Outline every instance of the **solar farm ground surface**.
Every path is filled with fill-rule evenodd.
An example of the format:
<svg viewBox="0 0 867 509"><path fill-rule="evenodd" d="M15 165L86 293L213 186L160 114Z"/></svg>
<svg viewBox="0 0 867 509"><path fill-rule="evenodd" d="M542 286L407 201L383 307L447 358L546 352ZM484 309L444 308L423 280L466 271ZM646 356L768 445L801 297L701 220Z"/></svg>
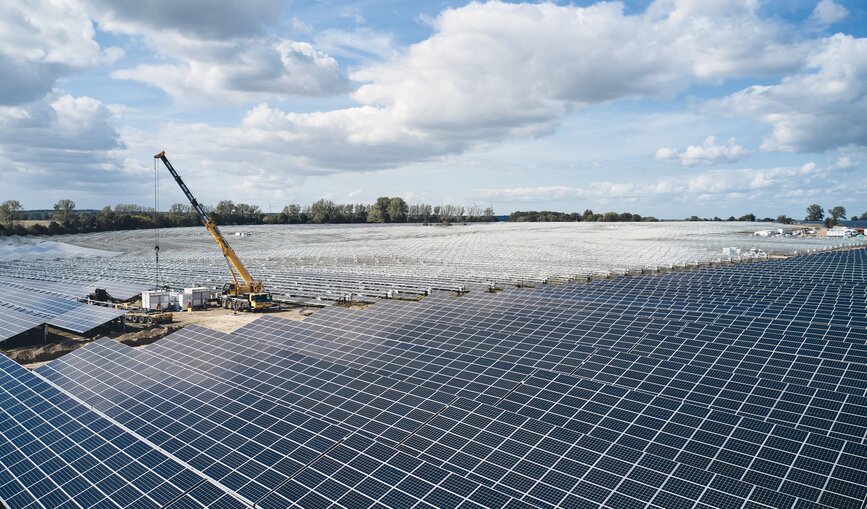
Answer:
<svg viewBox="0 0 867 509"><path fill-rule="evenodd" d="M0 365L0 499L11 509L27 507L330 507L809 508L865 508L867 485L867 252L854 250L684 272L456 296L437 292L420 302L382 301L363 310L330 307L299 323L265 315L229 334L193 325L140 349L102 339L31 372L5 360Z"/></svg>
<svg viewBox="0 0 867 509"><path fill-rule="evenodd" d="M837 247L863 245L865 239L783 237L763 238L752 235L754 231L785 226L768 223L720 222L578 223L502 223L455 225L448 227L413 224L345 225L272 225L223 227L231 245L254 276L267 282L270 291L298 298L380 298L393 291L415 296L433 290L533 284L549 279L564 279L715 261L739 256L723 248L739 248L744 255L754 247L770 255L788 255ZM95 248L114 255L102 257L58 257L54 259L23 257L0 264L0 274L58 281L77 279L111 279L155 286L157 278L154 257L154 244L160 245L160 283L178 287L222 285L228 277L226 263L208 232L200 227L64 235L53 238L78 247ZM252 232L251 236L235 237L232 233L240 230Z"/></svg>

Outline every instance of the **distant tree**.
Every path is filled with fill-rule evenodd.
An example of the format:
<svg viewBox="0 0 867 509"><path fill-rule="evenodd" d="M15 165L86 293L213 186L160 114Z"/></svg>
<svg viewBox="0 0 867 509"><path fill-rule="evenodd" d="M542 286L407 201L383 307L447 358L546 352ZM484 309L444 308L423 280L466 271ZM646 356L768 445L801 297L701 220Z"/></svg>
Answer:
<svg viewBox="0 0 867 509"><path fill-rule="evenodd" d="M478 221L482 214L482 210L480 206L474 205L467 207L466 215L469 221Z"/></svg>
<svg viewBox="0 0 867 509"><path fill-rule="evenodd" d="M695 215L688 217L687 219L686 217L686 221L700 221L703 220L699 217Z"/></svg>
<svg viewBox="0 0 867 509"><path fill-rule="evenodd" d="M286 223L291 224L297 224L301 223L301 206L297 204L292 204L285 206L282 212L286 219L285 218Z"/></svg>
<svg viewBox="0 0 867 509"><path fill-rule="evenodd" d="M737 221L737 219L732 215L733 216L728 216L730 217L726 220L729 221Z"/></svg>
<svg viewBox="0 0 867 509"><path fill-rule="evenodd" d="M236 222L235 221L236 206L232 200L221 200L214 209L214 213L217 217L216 219L218 223L227 224Z"/></svg>
<svg viewBox="0 0 867 509"><path fill-rule="evenodd" d="M713 219L713 221L722 221L722 220L719 216L715 216Z"/></svg>
<svg viewBox="0 0 867 509"><path fill-rule="evenodd" d="M835 206L828 211L830 215L833 219L838 221L842 219L845 220L846 212L845 207L841 206Z"/></svg>
<svg viewBox="0 0 867 509"><path fill-rule="evenodd" d="M67 228L71 225L74 219L75 209L76 205L72 200L66 199L61 199L53 207L54 211L52 219L61 225Z"/></svg>
<svg viewBox="0 0 867 509"><path fill-rule="evenodd" d="M66 228L61 224L56 221L52 220L49 224L48 229L50 234L54 235L66 233Z"/></svg>
<svg viewBox="0 0 867 509"><path fill-rule="evenodd" d="M331 200L321 199L311 204L311 221L318 224L336 222L337 218L337 207Z"/></svg>
<svg viewBox="0 0 867 509"><path fill-rule="evenodd" d="M6 231L10 231L14 229L17 221L21 219L23 208L18 200L6 200L0 204L0 223Z"/></svg>
<svg viewBox="0 0 867 509"><path fill-rule="evenodd" d="M356 204L353 209L353 222L366 222L368 215L368 206L365 204Z"/></svg>
<svg viewBox="0 0 867 509"><path fill-rule="evenodd" d="M238 203L235 207L234 211L235 221L241 224L257 224L261 222L262 213L258 205L253 205L242 203Z"/></svg>
<svg viewBox="0 0 867 509"><path fill-rule="evenodd" d="M153 213L154 209L151 207L144 206L136 204L117 204L114 209L115 212L119 214L128 214L135 215L148 214Z"/></svg>
<svg viewBox="0 0 867 509"><path fill-rule="evenodd" d="M838 225L838 221L836 218L832 217L827 217L824 222L824 226L827 228L833 228L833 227Z"/></svg>
<svg viewBox="0 0 867 509"><path fill-rule="evenodd" d="M863 212L858 218L860 220L867 220L867 212Z"/></svg>
<svg viewBox="0 0 867 509"><path fill-rule="evenodd" d="M493 208L491 207L487 207L483 210L482 215L482 219L485 221L493 221L495 218L495 213Z"/></svg>
<svg viewBox="0 0 867 509"><path fill-rule="evenodd" d="M389 200L386 209L389 222L407 222L408 207L403 198L398 197L394 197Z"/></svg>
<svg viewBox="0 0 867 509"><path fill-rule="evenodd" d="M859 220L859 217L856 215L854 215L850 217L850 221L855 221Z"/></svg>
<svg viewBox="0 0 867 509"><path fill-rule="evenodd" d="M37 223L30 226L29 228L30 232L34 235L48 235L49 231L48 227L42 224Z"/></svg>
<svg viewBox="0 0 867 509"><path fill-rule="evenodd" d="M825 214L824 209L818 204L812 204L807 207L805 220L810 221L820 221L824 218Z"/></svg>
<svg viewBox="0 0 867 509"><path fill-rule="evenodd" d="M581 220L584 221L592 221L594 217L594 212L590 209L585 209L581 216Z"/></svg>
<svg viewBox="0 0 867 509"><path fill-rule="evenodd" d="M746 221L753 222L757 219L756 218L755 214L751 213L749 213L738 218L737 220L740 221Z"/></svg>
<svg viewBox="0 0 867 509"><path fill-rule="evenodd" d="M776 220L777 223L786 224L791 224L795 221L793 219L784 214L777 217Z"/></svg>
<svg viewBox="0 0 867 509"><path fill-rule="evenodd" d="M389 222L388 207L391 200L389 197L379 197L375 203L368 208L367 218L368 222Z"/></svg>

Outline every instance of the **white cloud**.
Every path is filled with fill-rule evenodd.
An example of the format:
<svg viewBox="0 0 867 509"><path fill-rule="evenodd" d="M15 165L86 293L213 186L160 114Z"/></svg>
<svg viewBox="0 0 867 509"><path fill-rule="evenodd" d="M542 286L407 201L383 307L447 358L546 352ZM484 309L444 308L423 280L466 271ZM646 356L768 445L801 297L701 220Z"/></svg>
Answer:
<svg viewBox="0 0 867 509"><path fill-rule="evenodd" d="M717 144L714 136L708 136L701 145L688 146L686 150L682 152L678 152L676 148L663 147L657 150L655 158L660 161L678 161L685 166L691 166L699 164L707 164L733 162L741 159L749 155L749 151L742 146L737 144L734 138L730 138L726 144Z"/></svg>
<svg viewBox="0 0 867 509"><path fill-rule="evenodd" d="M283 15L284 3L278 0L256 0L252 2L213 2L201 0L180 3L167 0L147 0L143 2L110 2L106 0L89 0L91 14L103 30L138 37L159 56L171 63L147 64L114 71L111 77L137 81L158 87L177 100L191 102L239 103L297 96L320 96L346 93L350 88L349 82L335 59L306 42L295 41L269 34L269 27L277 24Z"/></svg>
<svg viewBox="0 0 867 509"><path fill-rule="evenodd" d="M775 199L795 193L807 195L832 190L842 192L848 189L845 179L835 174L832 168L819 168L812 162L799 167L781 167L765 169L711 170L696 174L661 178L654 181L621 183L608 181L596 181L580 187L558 186L525 187L475 190L474 195L481 199L494 199L509 202L532 201L553 201L573 199L611 200L662 199L678 200Z"/></svg>
<svg viewBox="0 0 867 509"><path fill-rule="evenodd" d="M852 161L852 159L848 156L840 156L837 160L832 166L832 168L839 169L850 169L859 166L856 162Z"/></svg>
<svg viewBox="0 0 867 509"><path fill-rule="evenodd" d="M810 18L818 25L822 27L827 27L846 18L850 12L843 6L838 4L833 0L821 0L816 6L813 11Z"/></svg>
<svg viewBox="0 0 867 509"><path fill-rule="evenodd" d="M117 47L103 51L94 39L95 33L90 20L84 11L73 0L62 0L51 2L34 2L19 0L10 0L0 3L0 76L0 105L10 105L21 104L38 99L50 91L59 78L117 58L121 52Z"/></svg>
<svg viewBox="0 0 867 509"><path fill-rule="evenodd" d="M784 77L778 85L748 87L722 100L711 102L713 109L755 118L772 126L774 132L764 140L762 148L768 150L811 152L828 150L849 145L867 147L867 45L867 38L856 38L848 35L838 34L823 40L819 48L810 55L806 66L813 72L804 72Z"/></svg>
<svg viewBox="0 0 867 509"><path fill-rule="evenodd" d="M357 70L350 78L362 84L353 95L358 107L311 113L292 113L264 104L250 110L241 126L212 136L266 152L291 154L306 172L384 169L437 158L516 137L532 137L550 134L568 112L585 105L632 97L667 97L695 81L715 81L725 77L771 73L799 66L805 46L780 44L784 31L776 22L759 18L753 1L727 0L715 3L659 0L644 13L628 16L620 3L602 3L584 8L546 4L475 3L444 11L434 22L434 34L385 62ZM210 86L207 74L195 79L195 94ZM215 95L228 87L218 78ZM168 82L161 85L179 96ZM227 57L215 56L212 61L228 61Z"/></svg>
<svg viewBox="0 0 867 509"><path fill-rule="evenodd" d="M91 16L99 22L101 28L108 31L130 34L151 34L160 31L188 34L191 38L215 40L249 36L262 34L266 25L273 23L283 15L285 3L283 0L246 0L242 2L215 2L211 0L82 0L89 8Z"/></svg>
<svg viewBox="0 0 867 509"><path fill-rule="evenodd" d="M443 12L434 23L435 33L428 39L410 47L400 58L356 72L351 78L366 83L353 95L360 103L393 109L399 122L434 130L452 130L487 138L547 134L572 107L630 97L668 97L691 82L797 68L804 52L800 46L783 46L775 40L782 30L773 22L759 18L751 2L737 1L718 2L730 14L718 17L718 4L658 1L641 15L625 15L621 3L600 3L584 8L539 4L476 3Z"/></svg>
<svg viewBox="0 0 867 509"><path fill-rule="evenodd" d="M196 41L180 37L166 37L159 44L172 47L168 51L179 64L143 65L113 72L111 77L143 82L162 89L174 98L193 103L209 101L235 103L291 95L314 96L342 93L348 90L348 82L335 59L304 42L297 42L284 39L243 39L224 41Z"/></svg>
<svg viewBox="0 0 867 509"><path fill-rule="evenodd" d="M316 34L315 41L316 47L334 56L350 58L360 62L377 62L383 59L396 57L397 52L393 39L390 34L375 31L364 26L353 30L344 30L332 29L324 30Z"/></svg>
<svg viewBox="0 0 867 509"><path fill-rule="evenodd" d="M104 104L90 97L75 97L59 93L49 95L37 101L16 107L0 107L0 173L2 180L42 191L59 189L70 190L117 186L120 167L120 153L124 147L116 126L121 112L121 107Z"/></svg>

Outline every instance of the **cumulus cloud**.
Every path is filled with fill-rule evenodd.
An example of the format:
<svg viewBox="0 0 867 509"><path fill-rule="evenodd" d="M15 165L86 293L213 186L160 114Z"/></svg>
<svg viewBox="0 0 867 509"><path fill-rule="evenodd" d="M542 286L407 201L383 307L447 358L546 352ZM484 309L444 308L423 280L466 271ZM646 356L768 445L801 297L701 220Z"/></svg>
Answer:
<svg viewBox="0 0 867 509"><path fill-rule="evenodd" d="M788 196L807 196L819 192L836 192L843 194L850 192L844 177L835 173L834 168L821 168L812 162L799 167L781 167L762 169L712 170L686 176L664 177L654 181L621 183L606 181L593 182L581 187L559 186L525 187L475 190L475 195L481 199L495 199L509 202L576 199L601 199L624 200L648 199L701 200L718 199L777 199Z"/></svg>
<svg viewBox="0 0 867 509"><path fill-rule="evenodd" d="M810 19L818 25L822 27L827 27L846 18L850 12L843 6L838 4L833 0L821 0L814 9L811 15Z"/></svg>
<svg viewBox="0 0 867 509"><path fill-rule="evenodd" d="M771 126L774 131L763 141L762 148L766 150L811 152L828 150L849 145L862 147L867 146L867 48L867 38L857 38L847 35L837 34L823 40L821 45L807 59L807 71L787 76L776 85L748 87L722 100L711 102L713 109L754 118Z"/></svg>
<svg viewBox="0 0 867 509"><path fill-rule="evenodd" d="M847 156L840 156L832 166L832 168L839 169L851 169L857 167L858 165L856 162L852 161L851 157Z"/></svg>
<svg viewBox="0 0 867 509"><path fill-rule="evenodd" d="M142 2L110 2L106 0L88 0L91 14L103 30L138 37L169 64L145 64L112 72L114 78L133 80L160 88L177 100L188 102L225 102L236 103L292 96L318 96L340 94L350 89L348 80L335 59L307 43L270 35L269 30L283 16L284 2L277 0L256 0L252 2L211 2L207 0L195 0L180 3L168 0L149 0Z"/></svg>
<svg viewBox="0 0 867 509"><path fill-rule="evenodd" d="M21 104L38 99L50 91L59 78L117 58L122 51L117 48L101 49L94 38L95 33L88 15L73 1L52 2L32 2L21 0L11 0L0 3L0 74L3 78L0 82L0 105L12 105Z"/></svg>
<svg viewBox="0 0 867 509"><path fill-rule="evenodd" d="M270 97L282 97L288 95L315 96L342 93L348 89L348 82L335 59L304 42L297 42L284 39L246 39L208 42L194 41L181 37L174 37L171 52L179 64L143 65L113 72L111 77L139 81L162 89L172 97L191 103L210 101L242 102ZM160 44L166 44L165 38Z"/></svg>
<svg viewBox="0 0 867 509"><path fill-rule="evenodd" d="M626 15L622 3L600 3L585 8L547 4L474 3L461 8L445 10L434 22L434 35L412 46L400 58L356 72L351 78L364 83L353 96L362 104L390 108L401 123L441 131L451 131L493 138L514 135L536 135L548 133L565 113L578 106L631 97L666 97L682 89L690 82L764 73L797 68L804 52L800 45L784 45L775 40L783 30L774 22L759 18L752 2L730 0L713 4L684 1L658 1L640 15ZM729 14L720 16L717 10L724 10Z"/></svg>
<svg viewBox="0 0 867 509"><path fill-rule="evenodd" d="M117 184L115 171L120 169L119 154L124 147L116 125L122 108L104 104L90 97L75 97L66 94L54 93L36 101L15 107L0 107L0 175L6 180L44 190L85 188L96 185L113 186Z"/></svg>
<svg viewBox="0 0 867 509"><path fill-rule="evenodd" d="M722 0L716 3L660 0L641 14L625 14L622 3L600 3L585 8L547 4L472 3L461 8L444 10L432 23L433 35L385 61L362 68L350 76L361 85L351 96L359 105L350 108L308 113L287 112L266 104L251 109L237 128L215 132L212 137L270 153L291 154L305 171L322 172L381 169L455 154L515 137L537 137L553 132L562 118L578 107L631 97L668 97L694 82L714 82L726 77L773 73L797 68L804 56L805 45L783 43L785 30L775 21L761 18L751 0ZM194 93L209 89L208 75L196 76ZM228 90L216 64L206 68L220 77L213 91ZM186 82L176 90L166 82L158 85L179 96ZM231 61L222 55L207 61ZM133 73L121 72L117 76L133 77Z"/></svg>
<svg viewBox="0 0 867 509"><path fill-rule="evenodd" d="M242 2L215 2L211 0L186 0L182 1L166 0L84 0L93 18L99 21L101 28L114 32L130 34L144 34L162 30L188 34L192 37L213 40L255 35L263 33L266 26L282 16L285 4L284 0L246 0Z"/></svg>
<svg viewBox="0 0 867 509"><path fill-rule="evenodd" d="M717 144L714 136L707 136L702 145L688 146L686 150L679 152L676 148L663 147L658 149L655 158L660 161L675 161L685 166L693 166L699 164L711 164L737 161L749 155L749 151L736 143L734 138L730 138L726 144Z"/></svg>

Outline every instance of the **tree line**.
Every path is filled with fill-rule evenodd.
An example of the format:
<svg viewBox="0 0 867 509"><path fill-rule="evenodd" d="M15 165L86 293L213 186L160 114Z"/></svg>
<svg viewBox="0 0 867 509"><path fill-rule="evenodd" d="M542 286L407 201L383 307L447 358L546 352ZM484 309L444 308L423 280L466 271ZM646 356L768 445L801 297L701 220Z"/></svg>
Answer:
<svg viewBox="0 0 867 509"><path fill-rule="evenodd" d="M409 204L401 197L379 197L374 204L339 204L327 199L321 199L309 205L289 204L279 213L264 213L258 206L224 200L213 207L205 206L206 211L213 216L219 225L287 224L402 223L449 224L455 222L497 221L493 208L473 206L416 204ZM26 211L18 200L8 200L0 203L0 235L42 235L200 225L199 217L189 204L175 203L166 212L155 212L153 208L134 204L119 204L98 210L77 210L73 200L61 199L49 210ZM574 212L570 213L549 211L515 211L508 216L511 222L526 222L582 221L589 222L655 222L658 218L626 212L595 213L587 208L583 213ZM847 218L846 207L836 206L825 210L820 204L811 204L806 209L805 221L823 221L828 228ZM782 214L775 219L769 217L758 219L755 214L750 213L739 217L730 216L726 221L761 221L791 224L795 220ZM689 216L686 221L724 221L721 217L707 218ZM48 221L25 226L20 222L26 219ZM867 211L859 215L852 215L851 220L867 220Z"/></svg>
<svg viewBox="0 0 867 509"><path fill-rule="evenodd" d="M820 222L824 220L824 225L829 228L839 224L839 221L846 220L846 208L842 206L838 206L828 209L828 216L825 215L825 209L818 204L811 204L806 209L806 215L803 221L816 222ZM732 216L724 220L718 216L711 219L692 216L685 219L687 221L747 221L774 222L784 224L793 224L796 220L784 214L776 217L775 219L770 217L759 218L754 214L750 213L736 218ZM859 215L854 215L849 219L852 221L867 220L867 211Z"/></svg>
<svg viewBox="0 0 867 509"><path fill-rule="evenodd" d="M225 200L212 207L204 206L205 210L221 225L374 223L434 223L449 224L453 222L480 221L497 221L492 207L483 209L477 206L409 204L401 197L380 197L374 204L338 204L326 199L319 200L309 205L289 204L279 213L264 213L259 206ZM18 200L8 200L0 203L0 235L54 235L58 234L187 226L201 225L198 215L190 204L174 203L167 211L155 212L154 208L132 204L122 204L107 206L100 210L77 210L73 200L64 199L58 201L51 210L26 211ZM21 223L25 220L39 220L43 222L26 225Z"/></svg>
<svg viewBox="0 0 867 509"><path fill-rule="evenodd" d="M838 224L842 220L846 220L847 211L845 207L841 206L837 206L828 209L827 214L822 206L818 204L812 204L807 207L805 221L815 222L824 220L825 227L832 227ZM867 211L859 215L854 215L850 217L851 221L867 220Z"/></svg>
<svg viewBox="0 0 867 509"><path fill-rule="evenodd" d="M482 222L497 221L492 207L483 208L476 206L464 206L448 204L434 206L424 203L409 205L401 197L379 197L374 204L338 204L326 199L321 199L306 207L297 204L287 205L280 213L264 217L265 224L300 224L311 223L315 224L356 223L438 223L449 224L453 222Z"/></svg>
<svg viewBox="0 0 867 509"><path fill-rule="evenodd" d="M616 212L594 213L591 209L587 209L582 213L575 212L569 213L549 211L518 211L514 212L509 215L509 220L513 222L576 222L580 221L587 222L655 222L659 220L653 216L644 217L638 214L626 212L620 213Z"/></svg>

